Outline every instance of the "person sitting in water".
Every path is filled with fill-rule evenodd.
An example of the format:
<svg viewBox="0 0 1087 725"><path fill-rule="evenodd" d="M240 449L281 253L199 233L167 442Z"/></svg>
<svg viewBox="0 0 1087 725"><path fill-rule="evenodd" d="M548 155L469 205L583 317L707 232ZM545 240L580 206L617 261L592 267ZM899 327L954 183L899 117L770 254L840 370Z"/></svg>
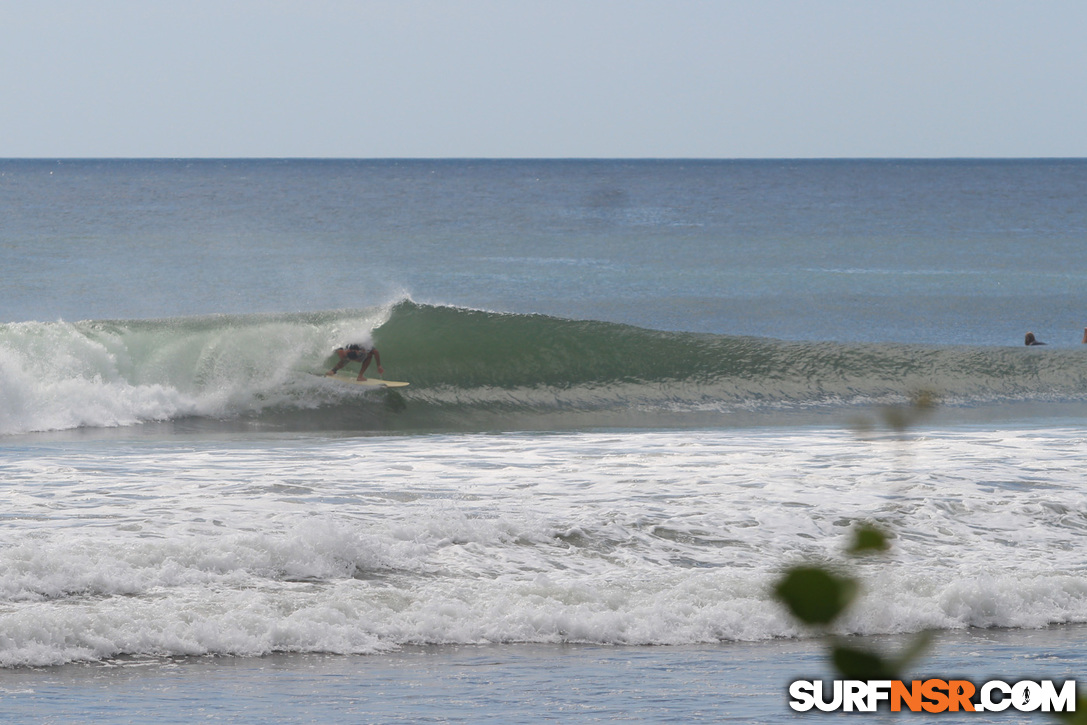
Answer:
<svg viewBox="0 0 1087 725"><path fill-rule="evenodd" d="M384 370L381 365L380 354L375 347L368 347L358 344L351 344L345 347L338 348L334 351L340 359L336 364L326 375L330 376L334 375L349 362L361 362L361 368L356 380L365 381L364 374L372 359L376 360L378 373L383 374Z"/></svg>
<svg viewBox="0 0 1087 725"><path fill-rule="evenodd" d="M1027 332L1025 338L1025 346L1046 345L1046 343L1037 340L1033 332ZM1085 330L1085 338L1087 338L1087 330Z"/></svg>

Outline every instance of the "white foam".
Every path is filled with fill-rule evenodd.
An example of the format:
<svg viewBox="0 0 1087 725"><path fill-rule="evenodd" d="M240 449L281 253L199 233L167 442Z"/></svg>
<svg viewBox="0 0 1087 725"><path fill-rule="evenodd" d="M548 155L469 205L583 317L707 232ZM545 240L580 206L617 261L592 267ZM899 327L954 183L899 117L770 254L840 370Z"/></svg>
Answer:
<svg viewBox="0 0 1087 725"><path fill-rule="evenodd" d="M882 560L851 565L862 578L866 594L842 624L843 632L891 633L979 626L1028 627L1087 620L1087 594L1079 551L1087 502L1073 455L1083 441L1078 431L956 431L910 442L865 440L835 431L720 432L462 436L119 445L104 442L20 449L0 460L0 477L10 506L0 538L0 665L48 664L129 654L261 654L278 651L373 652L412 643L551 642L678 644L805 635L773 601L769 589L784 565L799 561L841 561L852 521L877 520L896 534L894 550Z"/></svg>
<svg viewBox="0 0 1087 725"><path fill-rule="evenodd" d="M188 416L228 417L252 413L274 406L313 407L326 403L336 394L318 388L299 371L318 369L343 336L367 340L371 329L389 316L390 306L365 312L326 313L318 323L299 317L184 318L150 322L17 323L0 325L0 435L89 427L116 427Z"/></svg>

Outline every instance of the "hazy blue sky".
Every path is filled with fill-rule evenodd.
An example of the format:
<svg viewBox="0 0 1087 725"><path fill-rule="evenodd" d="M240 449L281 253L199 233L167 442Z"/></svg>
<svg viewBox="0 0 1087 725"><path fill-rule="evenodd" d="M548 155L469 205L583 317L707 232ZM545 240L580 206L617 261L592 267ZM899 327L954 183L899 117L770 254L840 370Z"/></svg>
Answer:
<svg viewBox="0 0 1087 725"><path fill-rule="evenodd" d="M1087 2L1079 0L200 0L0 0L0 157L848 157L1087 156Z"/></svg>

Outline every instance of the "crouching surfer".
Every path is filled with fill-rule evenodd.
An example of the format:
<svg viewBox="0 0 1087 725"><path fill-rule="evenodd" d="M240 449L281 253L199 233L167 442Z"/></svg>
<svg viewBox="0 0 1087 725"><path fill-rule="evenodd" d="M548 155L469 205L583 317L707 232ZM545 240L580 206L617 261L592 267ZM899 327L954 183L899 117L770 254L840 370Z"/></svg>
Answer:
<svg viewBox="0 0 1087 725"><path fill-rule="evenodd" d="M338 348L334 351L340 359L336 364L326 375L330 376L334 375L349 362L361 362L361 368L356 380L365 381L364 374L372 360L376 360L378 374L383 376L384 370L381 364L380 354L376 348L358 344L351 344L345 347Z"/></svg>

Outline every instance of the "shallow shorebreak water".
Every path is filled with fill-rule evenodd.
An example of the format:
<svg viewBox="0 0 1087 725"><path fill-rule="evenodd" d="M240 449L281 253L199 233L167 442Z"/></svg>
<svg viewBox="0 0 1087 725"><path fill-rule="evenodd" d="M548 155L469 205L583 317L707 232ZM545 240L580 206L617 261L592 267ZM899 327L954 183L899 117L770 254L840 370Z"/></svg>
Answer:
<svg viewBox="0 0 1087 725"><path fill-rule="evenodd" d="M414 647L376 656L305 654L278 654L255 658L129 658L98 664L0 671L0 707L7 723L132 722L190 723L195 721L266 722L364 722L531 723L547 721L722 722L770 722L807 719L813 714L793 712L788 705L787 684L795 679L832 679L820 640L805 640L664 647L580 645L457 645ZM1087 626L1069 625L1032 630L974 629L939 633L908 676L949 678L968 671L976 684L991 679L1065 679L1070 672L1087 672ZM969 723L1036 723L1038 716L1007 711L1000 713L942 713L941 721ZM908 637L879 636L854 639L868 647L892 653L906 646ZM838 716L882 720L890 717L885 705L881 716L838 712Z"/></svg>

